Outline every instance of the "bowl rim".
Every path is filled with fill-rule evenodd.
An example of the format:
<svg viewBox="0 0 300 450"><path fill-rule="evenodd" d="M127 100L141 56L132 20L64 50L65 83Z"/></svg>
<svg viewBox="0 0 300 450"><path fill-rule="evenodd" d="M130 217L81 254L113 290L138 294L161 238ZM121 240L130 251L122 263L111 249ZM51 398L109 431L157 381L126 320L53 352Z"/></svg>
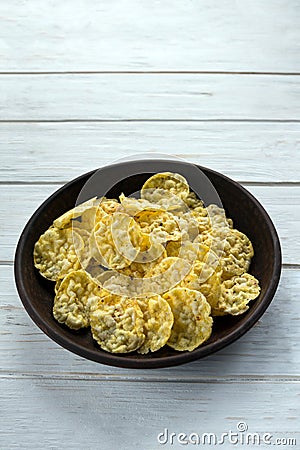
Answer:
<svg viewBox="0 0 300 450"><path fill-rule="evenodd" d="M22 266L22 255L27 236L31 228L32 224L39 215L55 197L59 196L61 192L85 178L92 176L98 169L93 170L79 176L66 183L48 197L36 210L32 215L25 226L19 238L15 253L14 266L14 273L17 290L23 305L29 315L33 321L45 334L62 347L80 356L98 363L118 367L138 369L159 368L175 366L196 360L217 352L240 338L255 324L264 313L270 304L278 287L281 273L282 261L282 255L280 243L278 235L274 225L269 215L259 201L245 188L241 184L218 172L200 165L194 164L202 170L217 176L234 185L240 190L253 202L263 215L271 235L274 251L273 271L270 283L266 290L263 300L254 310L247 320L247 321L239 325L232 331L222 338L203 347L200 346L191 352L184 352L158 358L144 357L143 359L127 358L123 355L113 354L95 349L88 349L79 345L70 338L59 334L49 326L37 309L33 307L24 285ZM126 161L120 163L108 165L103 167L111 167L115 165L129 164L137 161ZM137 160L141 164L145 163L149 160ZM166 159L162 160L150 160L153 161L169 161ZM188 162L182 162L184 165Z"/></svg>

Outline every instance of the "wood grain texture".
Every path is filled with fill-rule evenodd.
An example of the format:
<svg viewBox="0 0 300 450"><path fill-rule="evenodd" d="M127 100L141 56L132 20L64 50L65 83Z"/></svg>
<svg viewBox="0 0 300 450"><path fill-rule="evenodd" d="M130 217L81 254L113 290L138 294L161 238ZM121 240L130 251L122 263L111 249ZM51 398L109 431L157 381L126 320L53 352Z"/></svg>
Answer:
<svg viewBox="0 0 300 450"><path fill-rule="evenodd" d="M262 182L300 182L300 173L297 161L300 150L300 123L278 123L214 122L201 123L188 121L179 123L165 122L54 123L0 123L0 181L5 182L63 182L78 176L84 171L88 171L130 155L140 155L144 152L158 152L177 156L221 172L239 181Z"/></svg>
<svg viewBox="0 0 300 450"><path fill-rule="evenodd" d="M31 320L24 309L18 297L13 280L13 268L9 266L0 266L0 295L2 299L0 309L0 374L25 374L33 376L41 375L69 379L91 377L100 381L109 380L168 380L189 382L227 379L261 380L277 378L286 379L290 377L300 380L300 351L299 347L300 331L299 325L300 313L298 306L300 285L300 270L290 269L284 269L279 288L274 299L266 313L250 331L237 342L209 357L195 362L173 368L150 370L132 370L109 367L86 360L60 347L40 331Z"/></svg>
<svg viewBox="0 0 300 450"><path fill-rule="evenodd" d="M237 431L237 424L242 421L248 425L248 432L271 433L274 439L280 437L287 437L299 440L298 414L299 410L299 383L266 383L262 385L239 383L211 383L199 384L157 383L103 382L87 380L68 381L28 378L19 378L15 379L1 378L1 403L6 413L2 418L2 440L9 449L14 448L31 449L37 444L44 449L72 449L76 448L109 450L114 449L130 450L135 449L152 450L166 447L178 449L184 447L179 444L163 446L157 442L157 436L167 428L172 432L197 433L212 432L220 436L224 432ZM232 447L227 441L226 449ZM254 450L255 445L246 447Z"/></svg>
<svg viewBox="0 0 300 450"><path fill-rule="evenodd" d="M0 225L0 261L13 261L15 247L19 236L27 221L43 200L62 185L29 185L25 186L19 185L5 185L0 185L0 195L2 199L0 206L0 216L2 219ZM259 200L269 213L278 231L282 246L283 254L283 262L287 264L300 264L300 241L299 237L300 223L300 186L248 186L245 183L245 187L249 189Z"/></svg>
<svg viewBox="0 0 300 450"><path fill-rule="evenodd" d="M287 71L294 72L300 70L299 53L300 32L299 27L300 9L298 0L281 0L275 1L244 0L240 2L229 0L221 2L214 0L192 0L188 2L168 1L144 2L136 0L102 2L74 0L44 2L41 9L38 0L22 2L14 0L0 2L1 27L0 32L0 71L106 71L138 70L247 71Z"/></svg>
<svg viewBox="0 0 300 450"><path fill-rule="evenodd" d="M158 74L82 74L80 75L46 75L26 76L2 75L0 87L0 120L114 120L140 119L145 120L265 120L300 120L300 85L298 76L258 76L180 74L163 75Z"/></svg>
<svg viewBox="0 0 300 450"><path fill-rule="evenodd" d="M299 305L300 273L300 181L299 177L300 123L300 26L300 3L296 0L228 0L221 2L214 0L165 1L113 0L99 3L93 0L37 1L0 0L0 360L0 450L41 448L48 449L154 450L163 447L157 443L157 435L166 427L172 432L234 432L239 421L247 422L250 432L270 432L276 437L296 438L299 447L300 318ZM172 154L217 170L245 184L262 203L270 214L278 230L282 244L285 267L274 301L258 323L236 343L205 359L174 368L137 371L108 367L82 359L55 344L36 327L22 306L14 285L12 262L17 239L27 220L42 201L68 179L122 157L147 151ZM178 450L182 445L164 446Z"/></svg>

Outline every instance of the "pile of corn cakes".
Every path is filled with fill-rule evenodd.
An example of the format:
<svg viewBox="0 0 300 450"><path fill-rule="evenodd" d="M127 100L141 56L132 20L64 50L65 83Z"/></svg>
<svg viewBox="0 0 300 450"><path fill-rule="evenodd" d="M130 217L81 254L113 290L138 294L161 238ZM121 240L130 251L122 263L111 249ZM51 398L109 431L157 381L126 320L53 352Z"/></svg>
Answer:
<svg viewBox="0 0 300 450"><path fill-rule="evenodd" d="M42 276L55 282L53 313L55 320L74 330L90 326L93 337L103 350L113 353L125 353L135 351L143 354L154 352L167 345L178 351L192 351L208 339L212 333L213 316L236 315L243 314L249 307L249 302L257 298L260 292L259 282L248 271L253 255L253 247L248 237L233 227L232 219L226 217L224 209L214 205L204 206L203 202L190 190L187 180L180 174L165 172L153 175L143 185L139 198L127 197L122 193L118 199L93 198L77 206L56 219L48 230L41 235L34 248L34 264Z"/></svg>

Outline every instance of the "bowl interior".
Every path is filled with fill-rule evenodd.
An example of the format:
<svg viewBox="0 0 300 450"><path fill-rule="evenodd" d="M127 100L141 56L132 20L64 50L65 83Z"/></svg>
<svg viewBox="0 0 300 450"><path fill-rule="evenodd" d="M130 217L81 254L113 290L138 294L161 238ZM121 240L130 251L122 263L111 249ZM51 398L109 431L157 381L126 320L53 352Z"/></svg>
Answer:
<svg viewBox="0 0 300 450"><path fill-rule="evenodd" d="M102 363L126 367L160 367L178 364L202 357L223 347L243 334L255 323L265 310L272 299L280 277L281 257L279 242L276 232L270 219L259 203L241 186L224 176L208 169L201 168L218 192L227 215L233 219L234 227L246 234L252 242L255 252L249 272L259 279L261 287L261 293L258 299L251 303L249 310L243 315L235 317L227 316L214 319L213 332L209 340L192 352L178 352L166 346L157 352L150 355L141 355L136 352L124 355L112 355L102 350L92 338L89 330L73 331L57 322L53 317L52 310L54 295L54 283L46 280L38 273L33 264L33 247L39 237L59 215L75 206L78 197L82 196L82 189L94 174L94 172L84 175L69 183L49 197L34 214L26 226L20 238L16 254L15 273L18 290L24 305L31 317L44 332L61 345L82 356ZM110 166L97 172L97 192L99 196L106 194L107 197L116 198L122 193L129 195L139 190L151 173L169 170L181 173L189 180L189 165L177 162L175 168L160 161L156 165L148 166L145 174L145 163L141 162L132 170L133 162ZM100 180L110 179L110 172L116 174L118 181L108 190ZM96 194L88 191L83 194L88 197ZM201 192L201 182L198 190Z"/></svg>

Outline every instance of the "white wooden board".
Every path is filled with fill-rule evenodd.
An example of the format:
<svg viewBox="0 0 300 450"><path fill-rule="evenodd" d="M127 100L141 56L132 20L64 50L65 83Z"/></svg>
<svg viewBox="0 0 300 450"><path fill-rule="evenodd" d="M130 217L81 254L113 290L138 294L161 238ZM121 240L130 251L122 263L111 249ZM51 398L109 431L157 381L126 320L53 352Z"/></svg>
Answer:
<svg viewBox="0 0 300 450"><path fill-rule="evenodd" d="M242 421L248 424L249 432L269 432L278 438L297 439L296 445L280 445L288 449L299 448L300 376L299 364L300 212L300 58L300 3L296 0L228 0L221 2L214 0L165 1L115 0L100 2L90 0L0 1L0 385L0 450L23 449L150 450L185 447L178 444L161 446L157 442L157 435L167 427L170 432L227 432ZM183 366L166 369L137 371L108 367L87 361L61 348L42 333L31 320L22 306L14 285L12 260L17 239L28 218L48 195L69 179L122 157L146 151L172 154L217 170L243 183L262 203L270 214L279 232L283 250L284 269L278 292L268 310L255 327L237 342L210 357ZM223 448L245 448L226 444Z"/></svg>
<svg viewBox="0 0 300 450"><path fill-rule="evenodd" d="M0 123L0 181L7 182L15 181L22 182L64 182L81 174L130 155L139 155L145 152L155 152L173 155L219 171L239 181L262 182L300 182L300 172L297 158L300 152L300 123L273 123L263 122L259 123L235 122L185 122L165 122L55 123Z"/></svg>
<svg viewBox="0 0 300 450"><path fill-rule="evenodd" d="M1 436L6 448L19 448L30 450L35 447L46 449L75 449L83 448L89 450L99 449L104 450L118 449L127 450L154 450L164 448L172 448L179 449L187 447L177 443L162 445L157 442L157 436L167 428L170 433L215 433L220 438L222 433L232 431L237 433L237 424L241 422L249 427L247 433L272 434L272 443L277 438L288 438L299 439L299 382L281 383L274 382L248 384L236 382L201 383L143 382L127 382L88 380L66 380L6 376L1 379L1 404L5 412L1 420ZM254 445L244 447L250 449L271 447L265 444L258 447ZM237 448L227 443L223 448ZM288 446L282 448L298 448L295 446Z"/></svg>
<svg viewBox="0 0 300 450"><path fill-rule="evenodd" d="M299 347L300 331L299 326L300 312L297 307L299 299L300 281L300 270L290 269L284 269L278 291L268 310L255 326L242 338L228 347L207 358L181 366L166 369L146 370L132 370L115 368L102 365L86 360L60 347L41 332L28 316L22 305L15 288L13 278L13 266L0 266L0 295L2 299L0 309L0 373L52 376L63 377L67 379L86 376L99 380L165 380L192 382L209 380L238 379L246 381L273 379L299 379L300 359L300 351Z"/></svg>
<svg viewBox="0 0 300 450"><path fill-rule="evenodd" d="M25 121L36 120L130 120L134 119L145 120L255 120L300 120L300 85L298 76L267 76L255 75L249 76L210 74L172 74L168 75L158 74L78 74L76 75L44 75L28 76L2 75L0 87L0 121L19 120Z"/></svg>
<svg viewBox="0 0 300 450"><path fill-rule="evenodd" d="M61 186L59 185L29 185L25 186L19 185L5 185L0 185L0 194L1 198L0 209L0 214L3 218L0 224L0 261L12 261L14 256L15 247L19 236L27 221L40 204L53 192ZM258 199L268 211L276 226L280 237L283 251L283 262L287 264L299 264L300 246L299 232L300 228L300 186L249 186L245 185Z"/></svg>
<svg viewBox="0 0 300 450"><path fill-rule="evenodd" d="M43 8L38 0L30 0L23 2L16 0L1 0L0 5L1 26L0 31L0 71L12 71L137 71L187 70L194 71L259 71L294 72L300 70L299 53L300 32L299 27L300 9L298 0L263 0L224 1L212 0L191 0L187 2L168 0L153 2L134 0L118 0L103 2L72 0L43 2Z"/></svg>

